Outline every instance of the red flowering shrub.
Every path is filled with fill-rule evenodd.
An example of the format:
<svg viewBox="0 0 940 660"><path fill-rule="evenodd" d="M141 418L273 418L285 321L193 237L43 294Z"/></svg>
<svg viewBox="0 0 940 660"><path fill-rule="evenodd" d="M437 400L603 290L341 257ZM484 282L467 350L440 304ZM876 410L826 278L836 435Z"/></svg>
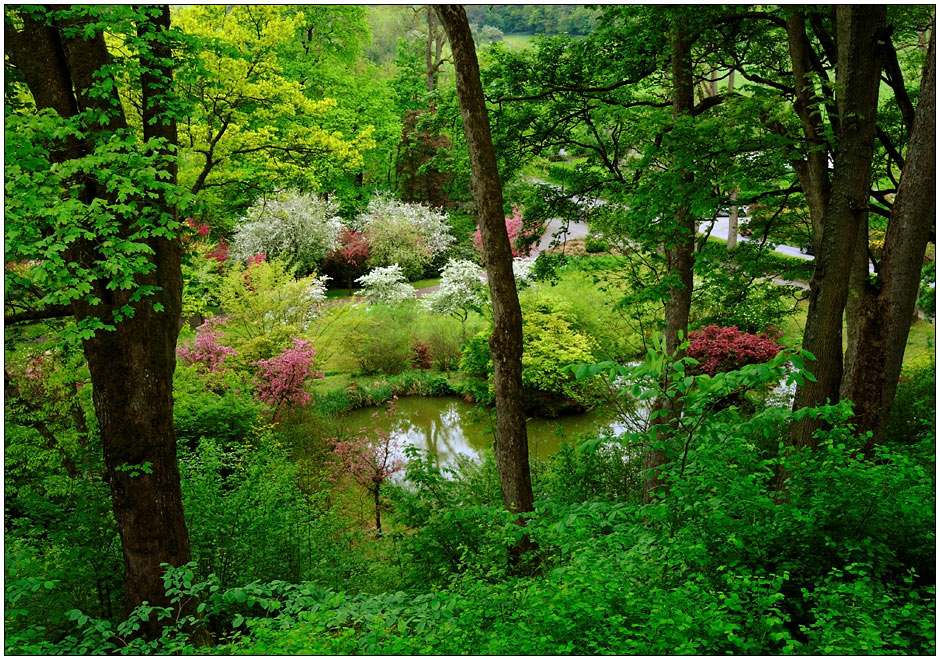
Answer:
<svg viewBox="0 0 940 660"><path fill-rule="evenodd" d="M214 259L221 264L225 262L229 257L229 247L224 239L220 238L218 244L209 250L207 257Z"/></svg>
<svg viewBox="0 0 940 660"><path fill-rule="evenodd" d="M733 371L749 364L758 364L768 361L777 355L782 348L775 340L776 338L763 333L758 335L742 332L735 327L722 327L710 325L690 333L687 355L700 363L690 371L697 373L706 373L713 376L717 372Z"/></svg>
<svg viewBox="0 0 940 660"><path fill-rule="evenodd" d="M430 343L426 342L422 342L416 339L412 347L412 352L411 367L419 369L429 369L432 367L433 355L430 349Z"/></svg>
<svg viewBox="0 0 940 660"><path fill-rule="evenodd" d="M371 244L366 233L344 229L340 235L338 248L327 255L322 263L322 271L332 276L335 280L347 283L351 291L353 287L353 279L365 274L371 253Z"/></svg>
<svg viewBox="0 0 940 660"><path fill-rule="evenodd" d="M292 337L293 346L283 351L277 356L267 360L260 360L255 363L259 368L254 381L255 389L255 397L267 406L272 419L276 419L283 405L289 408L308 403L311 398L304 388L307 381L312 378L323 378L322 374L314 371L314 359L316 352L311 342Z"/></svg>

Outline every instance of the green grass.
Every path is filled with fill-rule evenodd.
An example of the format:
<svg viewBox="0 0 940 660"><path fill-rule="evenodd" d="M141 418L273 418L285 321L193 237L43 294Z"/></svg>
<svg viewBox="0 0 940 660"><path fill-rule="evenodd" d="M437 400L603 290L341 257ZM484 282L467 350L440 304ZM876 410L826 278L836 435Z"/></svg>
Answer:
<svg viewBox="0 0 940 660"><path fill-rule="evenodd" d="M426 288L428 287L435 286L440 284L440 277L436 278L431 278L423 279L409 283L416 289Z"/></svg>
<svg viewBox="0 0 940 660"><path fill-rule="evenodd" d="M502 42L506 44L509 49L513 51L518 51L527 49L532 43L534 35L521 33L510 33L503 36Z"/></svg>

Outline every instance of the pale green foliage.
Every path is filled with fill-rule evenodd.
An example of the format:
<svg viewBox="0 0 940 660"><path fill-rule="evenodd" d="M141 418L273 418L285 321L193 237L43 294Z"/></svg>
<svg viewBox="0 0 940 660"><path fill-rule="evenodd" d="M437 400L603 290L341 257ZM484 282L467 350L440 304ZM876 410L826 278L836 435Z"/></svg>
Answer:
<svg viewBox="0 0 940 660"><path fill-rule="evenodd" d="M576 384L566 367L577 364L593 362L596 343L593 339L574 328L569 320L566 306L555 299L545 297L530 309L523 312L524 343L522 360L523 370L522 376L524 386L538 391L559 393L577 399L583 397L583 384Z"/></svg>
<svg viewBox="0 0 940 660"><path fill-rule="evenodd" d="M429 311L439 314L450 314L461 320L466 320L470 310L476 309L486 303L487 299L486 289L482 279L484 272L481 268L472 262L465 260L458 260L450 259L442 271L441 276L440 288L436 291L424 296L421 302L422 306Z"/></svg>
<svg viewBox="0 0 940 660"><path fill-rule="evenodd" d="M239 353L238 357L245 367L256 359L268 358L290 344L290 337L310 331L321 310L325 297L327 276L309 276L296 279L284 261L277 259L250 265L243 270L233 269L224 277L220 292L221 308L226 317L225 333Z"/></svg>
<svg viewBox="0 0 940 660"><path fill-rule="evenodd" d="M390 266L373 268L368 274L361 277L356 280L362 287L361 295L371 301L393 304L399 303L414 297L414 288L407 283L401 268L397 263Z"/></svg>
<svg viewBox="0 0 940 660"><path fill-rule="evenodd" d="M407 279L418 279L433 259L454 242L446 215L418 204L400 202L387 195L379 194L370 201L366 212L356 218L353 229L364 232L369 236L372 247L370 263L374 266L389 266L398 263Z"/></svg>
<svg viewBox="0 0 940 660"><path fill-rule="evenodd" d="M338 205L328 197L291 190L279 192L271 199L260 198L248 209L247 216L239 220L233 240L231 254L234 258L244 260L256 254L265 254L271 257L282 257L303 276L315 271L318 264L328 253L339 246L339 236L344 227L342 220L338 215Z"/></svg>

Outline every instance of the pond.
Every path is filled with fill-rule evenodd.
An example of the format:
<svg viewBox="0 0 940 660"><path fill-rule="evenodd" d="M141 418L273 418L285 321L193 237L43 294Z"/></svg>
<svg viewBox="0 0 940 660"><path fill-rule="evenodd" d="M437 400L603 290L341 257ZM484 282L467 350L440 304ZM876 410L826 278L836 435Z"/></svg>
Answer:
<svg viewBox="0 0 940 660"><path fill-rule="evenodd" d="M355 431L362 427L373 428L376 424L392 433L402 447L410 445L437 454L440 465L453 464L457 456L461 454L480 459L483 451L493 447L493 434L487 410L482 412L474 405L453 397L409 397L397 400L393 416L385 416L383 407L364 408L349 413L342 418L348 430ZM620 436L627 428L606 411L595 411L582 414L565 416L553 420L532 418L526 422L530 456L544 458L558 451L564 438L570 439L581 433L596 434L603 431ZM371 416L378 411L380 415L375 419Z"/></svg>

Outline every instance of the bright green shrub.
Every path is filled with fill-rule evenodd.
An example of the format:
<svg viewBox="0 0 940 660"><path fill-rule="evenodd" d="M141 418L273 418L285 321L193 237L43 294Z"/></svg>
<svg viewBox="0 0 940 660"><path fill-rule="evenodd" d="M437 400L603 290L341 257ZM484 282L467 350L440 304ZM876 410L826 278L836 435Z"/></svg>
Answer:
<svg viewBox="0 0 940 660"><path fill-rule="evenodd" d="M606 240L602 237L587 237L584 243L585 251L589 253L596 253L609 251L610 247Z"/></svg>
<svg viewBox="0 0 940 660"><path fill-rule="evenodd" d="M412 306L371 305L365 322L348 335L346 343L349 351L354 355L362 373L367 375L378 373L397 375L409 367L412 356L413 337L410 326L410 315L413 310Z"/></svg>

